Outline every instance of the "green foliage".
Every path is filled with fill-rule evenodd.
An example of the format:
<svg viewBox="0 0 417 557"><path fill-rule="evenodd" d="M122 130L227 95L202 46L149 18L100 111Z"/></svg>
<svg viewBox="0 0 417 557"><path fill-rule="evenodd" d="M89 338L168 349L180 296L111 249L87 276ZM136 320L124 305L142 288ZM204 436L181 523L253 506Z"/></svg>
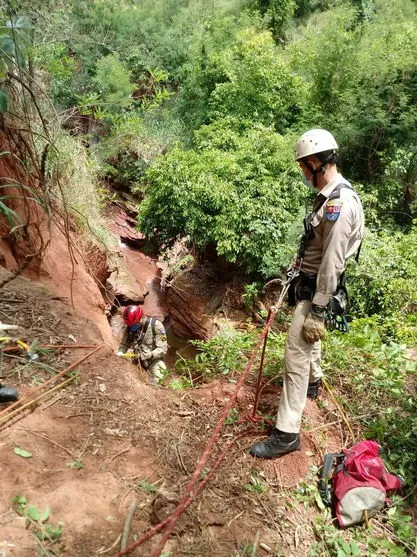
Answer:
<svg viewBox="0 0 417 557"><path fill-rule="evenodd" d="M9 109L9 99L7 91L0 89L0 111L2 114L6 113Z"/></svg>
<svg viewBox="0 0 417 557"><path fill-rule="evenodd" d="M77 105L78 101L79 77L77 60L71 55L68 46L64 43L58 41L51 43L41 44L36 52L37 56L37 60L41 69L45 71L48 78L48 86L49 92L54 101L59 108L64 108Z"/></svg>
<svg viewBox="0 0 417 557"><path fill-rule="evenodd" d="M381 179L380 188L381 192L378 197L386 210L385 215L393 220L408 224L412 218L417 219L417 144L406 149L396 148L388 155L383 160L385 168L384 175Z"/></svg>
<svg viewBox="0 0 417 557"><path fill-rule="evenodd" d="M198 129L202 124L207 124L211 117L210 97L217 85L228 80L226 73L229 66L225 52L231 52L241 31L258 23L256 17L246 12L234 13L230 2L223 5L220 11L217 6L206 3L204 15L199 23L194 29L190 37L187 59L181 67L178 74L181 82L181 87L173 107L174 111L178 112L188 128L192 130Z"/></svg>
<svg viewBox="0 0 417 557"><path fill-rule="evenodd" d="M223 72L226 78L222 83L218 83L211 96L212 114L213 118L233 117L258 123L268 126L273 126L277 132L282 133L297 121L300 116L306 94L302 81L292 70L275 45L270 33L249 29L239 33L235 45L230 49L225 51L222 56Z"/></svg>
<svg viewBox="0 0 417 557"><path fill-rule="evenodd" d="M29 18L25 16L6 18L1 9L0 14L0 83L6 80L8 72L25 69L28 55L28 51L31 44L31 38L32 26ZM3 114L9 112L10 98L7 89L1 87L0 92L0 113Z"/></svg>
<svg viewBox="0 0 417 557"><path fill-rule="evenodd" d="M360 421L366 430L369 437L377 439L387 451L384 457L388 463L392 465L392 470L403 475L409 484L415 473L415 462L414 447L416 442L417 422L417 400L413 391L412 375L416 370L416 362L412 361L406 351L406 347L393 341L382 342L377 318L356 320L351 325L351 332L347 335L333 333L328 336L325 347L325 369L332 381L340 381L343 386L344 396L341 400L347 407L351 415L363 416Z"/></svg>
<svg viewBox="0 0 417 557"><path fill-rule="evenodd" d="M308 478L309 481L300 483L293 492L293 497L291 497L291 505L292 507L294 502L302 503L305 508L309 508L311 506L317 506L322 512L326 509L322 500L318 489L316 483L313 478Z"/></svg>
<svg viewBox="0 0 417 557"><path fill-rule="evenodd" d="M59 189L59 198L75 218L81 229L89 232L104 245L108 247L113 246L112 241L106 229L102 215L99 193L96 187L96 181L91 162L88 157L84 146L79 141L66 134L62 133L56 138L55 147L48 158L47 167Z"/></svg>
<svg viewBox="0 0 417 557"><path fill-rule="evenodd" d="M258 282L255 282L244 285L244 293L242 294L242 298L246 311L253 311L255 302L257 298L262 287L262 284Z"/></svg>
<svg viewBox="0 0 417 557"><path fill-rule="evenodd" d="M149 494L157 492L158 490L159 489L157 485L145 480L139 482L139 486L145 493Z"/></svg>
<svg viewBox="0 0 417 557"><path fill-rule="evenodd" d="M225 425L230 425L238 423L239 419L239 413L237 409L233 407L232 407L229 412L228 415L225 420Z"/></svg>
<svg viewBox="0 0 417 557"><path fill-rule="evenodd" d="M224 375L232 375L242 370L247 360L247 354L253 346L254 336L253 331L237 331L225 323L217 335L206 341L194 341L191 343L201 350L195 357L195 365L190 369L194 369L198 374L203 373L207 377L220 373Z"/></svg>
<svg viewBox="0 0 417 557"><path fill-rule="evenodd" d="M0 27L0 78L3 79L7 70L12 70L16 68L25 68L28 55L28 50L31 44L31 32L33 27L28 16L24 15L14 16L9 19L3 19L3 23ZM0 16L4 16L1 12Z"/></svg>
<svg viewBox="0 0 417 557"><path fill-rule="evenodd" d="M147 135L142 114L138 110L134 111L125 111L119 114L111 114L111 132L96 145L92 150L98 176L107 180L118 188L138 194L139 199L143 187L142 182L151 160L161 149L161 145L157 138Z"/></svg>
<svg viewBox="0 0 417 557"><path fill-rule="evenodd" d="M23 458L30 458L33 456L32 453L26 450L19 447L15 447L14 449L14 453L19 456Z"/></svg>
<svg viewBox="0 0 417 557"><path fill-rule="evenodd" d="M367 557L378 557L382 556L397 557L405 557L413 553L415 548L415 541L412 536L399 536L397 531L403 528L411 529L408 521L412 518L394 507L387 511L395 516L395 520L387 519L383 527L383 534L379 533L379 528L374 531L363 526L341 532L332 525L329 520L318 518L314 524L314 529L318 542L312 545L309 553L309 557L320 557L324 555L330 555L336 557L359 557L366 554ZM398 528L394 527L394 523L398 524Z"/></svg>
<svg viewBox="0 0 417 557"><path fill-rule="evenodd" d="M82 459L80 458L78 458L74 461L66 463L66 466L71 469L79 470L84 468L84 463Z"/></svg>
<svg viewBox="0 0 417 557"><path fill-rule="evenodd" d="M29 505L27 500L24 496L16 495L11 501L14 509L19 515L26 518L26 526L31 527L36 537L41 541L55 542L61 538L63 530L62 529L63 523L59 522L55 524L50 523L49 520L51 512L49 507L47 507L42 511L37 507L33 505Z"/></svg>
<svg viewBox="0 0 417 557"><path fill-rule="evenodd" d="M271 26L275 33L275 35L279 35L285 24L294 13L296 6L296 0L257 0L259 7L266 17L267 24Z"/></svg>
<svg viewBox="0 0 417 557"><path fill-rule="evenodd" d="M200 351L193 360L186 360L177 363L178 369L186 368L193 376L205 379L221 374L231 377L242 371L247 362L248 356L258 340L259 330L249 323L246 330L236 330L226 320L220 322L220 331L208 341L191 341ZM283 360L285 335L271 331L268 338L268 346L264 369L264 376L269 377L275 377L283 372Z"/></svg>
<svg viewBox="0 0 417 557"><path fill-rule="evenodd" d="M141 207L140 227L147 235L161 243L168 241L177 236L189 236L199 249L203 249L210 244L215 245L217 252L228 261L237 263L247 270L269 276L287 263L292 247L284 244L288 231L297 216L300 197L303 190L299 185L299 178L292 159L292 141L285 140L271 129L255 126L242 134L234 131L226 123L218 121L200 130L196 140L198 148L186 151L176 146L164 157L157 160L148 171L146 197Z"/></svg>
<svg viewBox="0 0 417 557"><path fill-rule="evenodd" d="M364 182L366 192L376 196L378 213L390 211L402 223L415 213L415 181L410 173L399 175L397 163L404 153L414 153L416 142L416 73L414 64L417 36L414 24L415 4L410 0L392 3L358 0L333 4L327 1L259 0L226 2L219 0L212 2L176 0L164 1L96 0L92 2L59 4L57 14L44 16L45 27L33 30L40 44L36 51L38 63L55 77L49 81L55 99L69 106L78 104L85 114L89 106L93 117L109 120L109 112L127 102L134 112L138 107L146 112L145 120L153 123L148 131L171 142L172 134L189 137L189 131L218 118L231 119L242 128L253 123L271 126L282 135L290 128L299 130L318 125L332 129L341 145L348 176ZM300 19L292 19L293 31L275 45L272 37L279 37L295 9ZM135 164L130 164L129 181L134 181ZM67 31L63 41L61 29L57 21L63 21ZM165 106L154 111L154 103ZM116 124L110 118L110 129Z"/></svg>
<svg viewBox="0 0 417 557"><path fill-rule="evenodd" d="M247 490L254 493L260 494L264 493L267 489L267 486L266 486L264 481L261 476L258 473L255 472L251 473L249 483L245 484L244 485L243 487Z"/></svg>
<svg viewBox="0 0 417 557"><path fill-rule="evenodd" d="M132 101L131 96L136 86L131 81L131 73L120 60L118 56L111 54L100 59L97 64L95 76L93 80L97 86L103 103L117 109L127 105Z"/></svg>
<svg viewBox="0 0 417 557"><path fill-rule="evenodd" d="M404 324L407 318L405 314L417 311L417 291L415 287L417 280L417 229L415 226L407 233L396 231L382 231L378 233L368 230L365 236L358 265L352 264L348 269L348 287L352 303L352 313L356 316L361 316L381 314L385 320L401 314L398 324Z"/></svg>
<svg viewBox="0 0 417 557"><path fill-rule="evenodd" d="M397 3L375 2L375 10L368 22L356 26L357 10L347 8L346 4L334 9L313 15L305 28L297 28L297 34L286 49L293 69L304 77L309 86L309 110L302 119L303 127L322 126L332 130L338 139L345 164L349 171L349 176L364 181L377 181L384 173L384 152L391 158L398 147L413 151L417 141L416 128L417 111L414 101L417 85L414 58L414 54L417 44L417 30L413 22L416 16L415 2L404 0ZM384 199L384 188L372 186L382 203ZM379 210L392 209L392 205L380 204ZM403 212L403 199L396 197Z"/></svg>
<svg viewBox="0 0 417 557"><path fill-rule="evenodd" d="M168 384L168 387L173 389L176 390L185 390L193 387L193 385L190 379L184 376L181 376L170 380Z"/></svg>

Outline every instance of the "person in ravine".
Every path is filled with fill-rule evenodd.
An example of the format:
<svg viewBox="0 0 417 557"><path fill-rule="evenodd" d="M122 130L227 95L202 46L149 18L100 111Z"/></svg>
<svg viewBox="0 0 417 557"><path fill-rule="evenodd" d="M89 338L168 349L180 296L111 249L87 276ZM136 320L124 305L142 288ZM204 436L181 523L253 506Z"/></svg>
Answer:
<svg viewBox="0 0 417 557"><path fill-rule="evenodd" d="M123 320L126 326L121 342L116 354L120 356L125 356L130 353L136 357L140 363L141 367L149 372L154 382L156 382L163 378L167 369L163 359L166 355L168 347L166 333L163 324L157 319L153 317L146 317L141 307L133 305L129 305L123 311Z"/></svg>
<svg viewBox="0 0 417 557"><path fill-rule="evenodd" d="M346 259L359 253L364 230L364 215L359 197L348 182L338 171L338 146L332 134L323 129L312 129L302 135L295 145L295 157L301 168L303 182L318 192L312 211L304 220L304 232L297 257L288 275L290 281L289 303L296 306L285 346L285 371L276 424L268 438L253 445L249 451L253 456L261 458L276 458L299 449L301 419L307 396L313 399L317 397L322 375L320 364L321 354L321 341L327 328L348 329L344 313L347 304L344 274Z"/></svg>

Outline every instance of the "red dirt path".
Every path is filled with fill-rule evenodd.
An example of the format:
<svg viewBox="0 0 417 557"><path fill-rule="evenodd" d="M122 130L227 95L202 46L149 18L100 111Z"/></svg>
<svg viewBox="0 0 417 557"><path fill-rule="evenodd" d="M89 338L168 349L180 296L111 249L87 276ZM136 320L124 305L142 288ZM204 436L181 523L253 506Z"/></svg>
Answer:
<svg viewBox="0 0 417 557"><path fill-rule="evenodd" d="M216 423L219 415L235 385L224 380L216 380L198 389L183 391L174 391L150 385L147 378L128 362L115 356L112 349L105 348L79 367L79 379L0 427L0 488L2 495L0 507L0 550L5 549L7 557L28 557L36 554L39 544L34 535L38 525L32 524L26 529L25 522L11 502L17 496L23 496L42 511L47 507L51 509L50 523L62 522L63 535L56 543L42 542L45 551L50 550L63 557L89 557L114 554L118 547L115 543L122 529L129 503L134 497L139 505L132 526L132 534L141 535L160 517L160 499L166 491L179 498ZM321 463L323 453L340 447L342 442L337 429L329 428L310 435L307 431L333 419L331 407L320 411L315 403L308 401L304 421L302 450L274 462L258 461L249 456L247 450L255 438L245 438L234 448L206 490L189 509L179 525L179 534L168 543L173 556L229 556L253 541L257 531L261 532L261 541L281 554L301 556L312 542L312 530L307 528L298 536L296 549L289 527L295 511L286 508L287 490L311 476L310 467ZM101 343L101 334L91 322L81 317L63 301L48 293L41 285L18 278L3 288L0 310L3 320L13 320L21 327L19 335L29 341L36 339L41 343L69 343L74 338L80 343ZM6 384L17 385L23 396L51 375L39 363L61 370L88 351L66 350L43 355L36 364L5 357L3 370ZM254 395L253 386L245 386L239 394L236 406L241 415L251 410ZM262 407L272 413L276 411L278 388L270 387L262 398ZM224 425L219 444L220 448L246 425ZM132 555L150 555L161 539L159 534ZM259 494L250 489L255 476L264 484L265 491ZM17 446L33 454L31 458L22 458L13 452ZM167 512L174 510L167 504ZM73 464L78 461L80 470Z"/></svg>

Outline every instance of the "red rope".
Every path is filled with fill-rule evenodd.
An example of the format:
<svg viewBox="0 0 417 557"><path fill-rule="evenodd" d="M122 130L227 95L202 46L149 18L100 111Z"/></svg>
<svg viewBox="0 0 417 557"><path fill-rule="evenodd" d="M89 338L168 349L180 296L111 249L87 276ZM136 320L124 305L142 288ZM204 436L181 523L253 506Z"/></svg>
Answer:
<svg viewBox="0 0 417 557"><path fill-rule="evenodd" d="M259 367L256 388L256 392L254 406L252 416L250 421L255 421L258 406L260 389L264 363L267 342L269 331L269 327L265 335L264 339L264 343L262 349L261 359ZM270 309L268 316L268 320L270 315L271 311Z"/></svg>
<svg viewBox="0 0 417 557"><path fill-rule="evenodd" d="M163 528L167 525L167 529L160 544L152 557L160 557L161 554L174 528L179 517L189 505L200 491L204 488L207 483L224 458L231 445L238 439L248 433L244 432L233 439L231 443L224 449L208 475L195 487L201 472L209 457L213 449L219 435L222 427L233 405L239 391L252 367L262 343L266 338L277 310L281 305L285 295L288 289L289 283L285 284L275 308L271 308L266 324L234 390L228 403L224 409L213 433L208 441L201 457L191 478L183 496L173 514L162 522L146 532L140 539L133 543L124 550L116 554L114 557L122 557L130 552ZM263 350L263 357L264 357L266 341ZM262 367L259 368L261 373Z"/></svg>
<svg viewBox="0 0 417 557"><path fill-rule="evenodd" d="M191 478L183 496L179 503L177 508L168 520L168 522L164 521L164 525L167 524L167 528L160 545L152 557L159 557L174 528L179 517L188 505L188 498L194 499L195 494L191 497L191 493L199 477L201 472L207 461L220 433L222 427L234 403L238 393L252 367L260 347L271 325L275 312L271 310L266 324L237 384L228 403L223 410L215 429L207 444ZM144 536L129 546L123 551L116 554L115 557L122 557L137 547L144 541L153 535L162 528L161 523L144 534Z"/></svg>
<svg viewBox="0 0 417 557"><path fill-rule="evenodd" d="M251 423L257 423L262 422L266 423L269 427L273 427L276 425L270 419L265 416L263 416L259 414L254 415L252 414L245 414L244 417L245 419L238 423L244 423L242 422L247 421Z"/></svg>
<svg viewBox="0 0 417 557"><path fill-rule="evenodd" d="M196 487L192 495L189 495L184 502L182 512L184 512L193 501L196 496L202 491L220 466L226 455L234 443L235 443L241 438L251 434L258 434L258 431L250 429L237 435L233 439L225 448L219 456L209 473L206 476ZM141 538L119 553L114 557L122 557L137 547L145 541L164 528L170 521L173 515L171 515L163 521L147 531Z"/></svg>

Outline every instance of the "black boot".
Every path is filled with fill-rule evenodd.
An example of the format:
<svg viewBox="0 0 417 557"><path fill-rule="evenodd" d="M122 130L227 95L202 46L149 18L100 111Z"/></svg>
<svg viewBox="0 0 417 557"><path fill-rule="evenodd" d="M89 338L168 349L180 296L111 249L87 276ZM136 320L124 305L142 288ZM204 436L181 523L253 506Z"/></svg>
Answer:
<svg viewBox="0 0 417 557"><path fill-rule="evenodd" d="M321 387L322 383L321 379L318 380L314 382L308 384L307 397L312 400L316 400L318 398L319 390Z"/></svg>
<svg viewBox="0 0 417 557"><path fill-rule="evenodd" d="M19 399L19 394L17 390L11 387L4 386L0 384L0 403L2 403L16 401Z"/></svg>
<svg viewBox="0 0 417 557"><path fill-rule="evenodd" d="M283 432L275 428L273 428L269 437L264 441L255 443L250 450L250 455L260 458L265 458L267 459L280 457L288 453L298 450L300 447L300 437L298 433L289 433Z"/></svg>

